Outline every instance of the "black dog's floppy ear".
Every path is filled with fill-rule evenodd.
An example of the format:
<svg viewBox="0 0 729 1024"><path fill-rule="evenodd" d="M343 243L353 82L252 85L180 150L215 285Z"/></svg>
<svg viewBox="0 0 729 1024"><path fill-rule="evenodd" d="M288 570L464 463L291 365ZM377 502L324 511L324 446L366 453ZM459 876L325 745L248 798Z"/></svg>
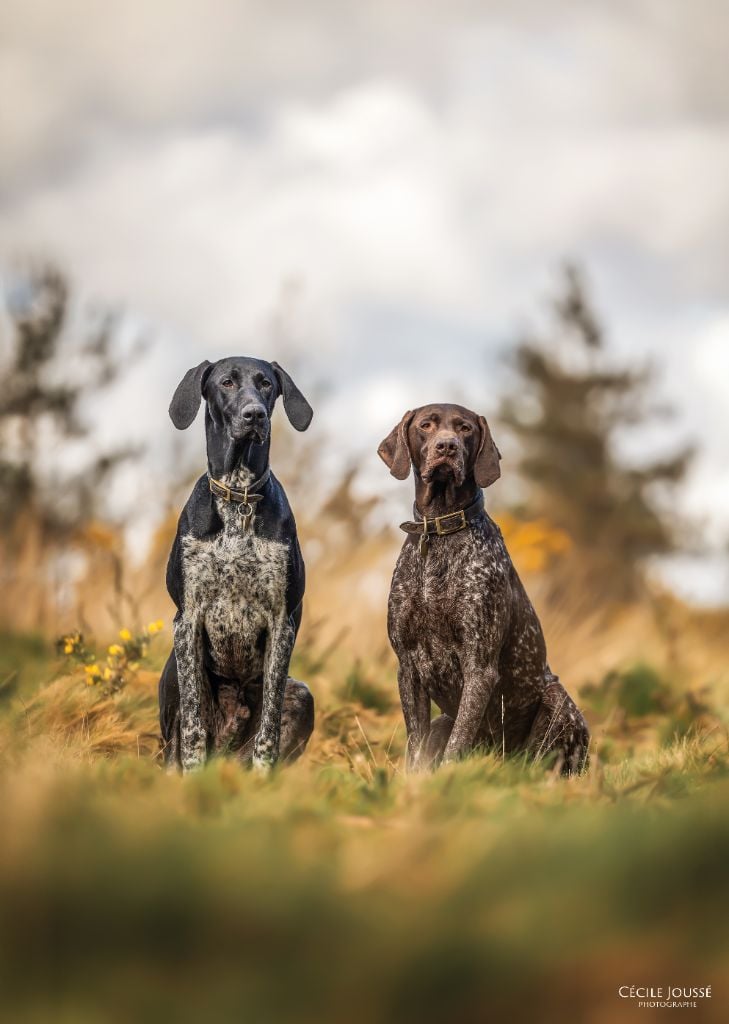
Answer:
<svg viewBox="0 0 729 1024"><path fill-rule="evenodd" d="M276 375L283 398L284 408L288 418L293 427L299 431L305 431L309 426L313 416L313 411L310 405L286 371L276 362L272 362L271 365Z"/></svg>
<svg viewBox="0 0 729 1024"><path fill-rule="evenodd" d="M377 449L378 454L388 467L392 476L400 480L404 480L409 476L411 464L411 455L408 442L407 433L411 421L414 415L414 411L408 411L385 439L381 443Z"/></svg>
<svg viewBox="0 0 729 1024"><path fill-rule="evenodd" d="M204 373L213 365L207 359L197 366L188 370L176 389L169 408L169 414L175 427L180 430L186 429L194 421L201 403Z"/></svg>
<svg viewBox="0 0 729 1024"><path fill-rule="evenodd" d="M496 481L501 476L499 462L501 455L492 438L487 422L483 416L479 416L478 420L481 431L481 439L474 465L474 475L477 485L482 488L486 488Z"/></svg>

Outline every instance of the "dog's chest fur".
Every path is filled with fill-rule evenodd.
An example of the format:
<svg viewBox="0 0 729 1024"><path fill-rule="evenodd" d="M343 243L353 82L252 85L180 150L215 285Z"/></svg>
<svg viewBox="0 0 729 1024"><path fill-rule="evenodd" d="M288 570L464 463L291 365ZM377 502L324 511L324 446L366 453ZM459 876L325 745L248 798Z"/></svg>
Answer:
<svg viewBox="0 0 729 1024"><path fill-rule="evenodd" d="M432 539L426 559L421 558L418 543L406 542L396 565L390 594L388 624L391 642L400 660L406 659L412 663L425 690L442 710L454 715L460 701L465 665L478 666L484 663L484 651L518 651L522 636L533 628L534 613L515 575L500 532L490 519L485 519L458 533ZM512 693L512 699L522 696L525 704L533 699L533 686L524 679L522 695ZM514 610L524 598L524 617Z"/></svg>
<svg viewBox="0 0 729 1024"><path fill-rule="evenodd" d="M183 541L184 613L186 617L202 620L207 638L207 656L213 668L219 675L244 682L259 679L262 674L267 635L273 621L280 616L286 599L288 550L286 544L257 537L253 526L244 530L236 509L225 502L217 500L218 510L224 525L223 530L211 539L201 540L188 535Z"/></svg>

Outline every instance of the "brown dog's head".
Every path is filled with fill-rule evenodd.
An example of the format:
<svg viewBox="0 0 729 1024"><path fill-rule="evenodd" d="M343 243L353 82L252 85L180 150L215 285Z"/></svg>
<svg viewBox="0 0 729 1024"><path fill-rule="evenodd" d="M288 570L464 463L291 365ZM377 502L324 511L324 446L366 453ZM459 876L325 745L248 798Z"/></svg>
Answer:
<svg viewBox="0 0 729 1024"><path fill-rule="evenodd" d="M487 487L500 477L500 454L493 441L486 419L459 405L447 404L432 404L407 412L379 446L378 453L396 478L402 480L407 479L412 462L419 477L428 485L441 480L445 483L451 480L459 487L472 476L479 487Z"/></svg>

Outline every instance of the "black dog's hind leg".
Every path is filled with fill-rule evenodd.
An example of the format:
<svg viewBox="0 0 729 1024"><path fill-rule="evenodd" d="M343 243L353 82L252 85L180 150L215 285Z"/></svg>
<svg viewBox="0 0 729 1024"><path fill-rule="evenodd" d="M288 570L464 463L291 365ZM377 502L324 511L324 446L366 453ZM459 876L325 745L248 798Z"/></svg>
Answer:
<svg viewBox="0 0 729 1024"><path fill-rule="evenodd" d="M306 685L302 682L289 677L286 681L282 709L279 748L279 759L283 762L293 762L303 753L314 728L315 713L313 696ZM254 746L260 725L261 706L253 707L254 714L251 724L252 734L236 754L244 764L250 765L254 755Z"/></svg>
<svg viewBox="0 0 729 1024"><path fill-rule="evenodd" d="M297 759L304 751L314 728L314 698L305 683L289 678L286 683L282 712L279 756L282 761L291 762Z"/></svg>

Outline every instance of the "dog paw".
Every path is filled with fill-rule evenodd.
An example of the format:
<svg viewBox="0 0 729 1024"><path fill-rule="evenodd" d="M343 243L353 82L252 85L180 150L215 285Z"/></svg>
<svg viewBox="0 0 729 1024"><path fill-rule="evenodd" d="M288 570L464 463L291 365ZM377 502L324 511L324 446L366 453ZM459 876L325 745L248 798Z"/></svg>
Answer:
<svg viewBox="0 0 729 1024"><path fill-rule="evenodd" d="M276 762L278 755L278 743L275 738L267 736L257 736L254 742L252 761L252 765L255 770L262 774L268 774L271 770Z"/></svg>

